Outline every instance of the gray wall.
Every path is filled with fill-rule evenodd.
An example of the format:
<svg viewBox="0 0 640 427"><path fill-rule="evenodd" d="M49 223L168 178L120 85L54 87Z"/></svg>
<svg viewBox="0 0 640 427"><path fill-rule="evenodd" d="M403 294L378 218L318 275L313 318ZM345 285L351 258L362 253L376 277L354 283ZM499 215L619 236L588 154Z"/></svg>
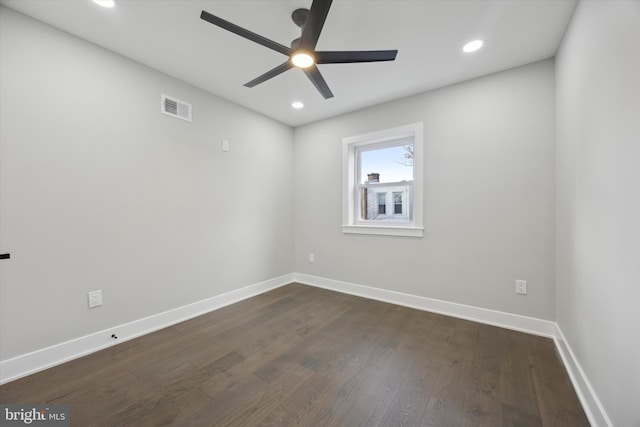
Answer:
<svg viewBox="0 0 640 427"><path fill-rule="evenodd" d="M578 6L557 58L557 320L576 356L615 426L640 426L640 411L638 406L640 391L640 287L640 1L582 1Z"/></svg>
<svg viewBox="0 0 640 427"><path fill-rule="evenodd" d="M5 359L292 272L292 129L127 59L2 7L0 11L0 92L1 250L11 251L11 260L2 262L0 274L0 359ZM159 113L161 92L193 103L193 124ZM87 290L102 289L105 305L90 311L87 306ZM222 138L230 140L231 152L223 153L220 149Z"/></svg>
<svg viewBox="0 0 640 427"><path fill-rule="evenodd" d="M554 62L548 60L297 128L294 135L295 271L363 285L551 320L555 318L554 255ZM424 121L425 154L424 238L348 235L341 233L341 138L418 122ZM529 296L514 294L515 279L529 280ZM308 253L315 253L315 264L308 263Z"/></svg>

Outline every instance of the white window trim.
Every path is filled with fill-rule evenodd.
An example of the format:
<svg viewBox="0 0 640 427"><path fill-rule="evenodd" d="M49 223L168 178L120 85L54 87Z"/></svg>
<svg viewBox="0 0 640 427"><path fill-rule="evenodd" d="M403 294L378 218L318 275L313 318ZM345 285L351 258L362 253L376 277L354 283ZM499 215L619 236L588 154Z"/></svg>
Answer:
<svg viewBox="0 0 640 427"><path fill-rule="evenodd" d="M423 220L423 122L407 125L360 135L343 138L342 156L343 162L343 208L342 229L343 233L401 236L408 237L424 237ZM364 224L357 222L355 208L355 189L358 178L356 169L355 152L356 147L377 143L383 143L387 141L391 144L401 138L413 138L414 150L414 167L413 196L414 213L413 223L409 225L405 223L396 225L387 224L383 225Z"/></svg>

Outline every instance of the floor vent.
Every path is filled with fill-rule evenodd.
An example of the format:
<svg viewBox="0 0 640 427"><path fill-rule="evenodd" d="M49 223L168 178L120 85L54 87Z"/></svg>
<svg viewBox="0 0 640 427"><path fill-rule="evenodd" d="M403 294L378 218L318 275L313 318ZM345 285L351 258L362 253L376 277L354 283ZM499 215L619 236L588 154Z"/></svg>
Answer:
<svg viewBox="0 0 640 427"><path fill-rule="evenodd" d="M170 116L187 121L192 122L192 105L190 104L164 94L162 94L161 99L161 112Z"/></svg>

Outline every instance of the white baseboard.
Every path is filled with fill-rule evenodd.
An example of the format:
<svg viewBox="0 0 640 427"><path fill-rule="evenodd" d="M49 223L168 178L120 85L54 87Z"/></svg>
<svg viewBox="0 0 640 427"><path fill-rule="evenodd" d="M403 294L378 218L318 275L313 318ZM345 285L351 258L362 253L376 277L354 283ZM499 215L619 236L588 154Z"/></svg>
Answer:
<svg viewBox="0 0 640 427"><path fill-rule="evenodd" d="M223 307L277 288L292 282L294 275L289 274L235 290L203 300L154 315L97 332L6 360L0 361L0 384L11 381L100 350L105 348L204 314ZM114 333L118 336L117 341L110 337Z"/></svg>
<svg viewBox="0 0 640 427"><path fill-rule="evenodd" d="M613 425L596 393L567 341L559 325L556 324L556 329L554 338L557 348L576 392L592 427L613 427Z"/></svg>
<svg viewBox="0 0 640 427"><path fill-rule="evenodd" d="M294 273L294 278L296 282L380 301L441 314L505 328L548 337L554 337L556 326L554 322L503 312L429 298L355 284L298 273Z"/></svg>
<svg viewBox="0 0 640 427"><path fill-rule="evenodd" d="M560 355L587 416L592 427L613 427L611 421L558 325L554 322L492 310L376 288L299 273L291 273L161 313L124 324L6 360L0 362L0 384L5 383L97 351L102 349L175 324L294 282L408 307L437 313L505 328L553 338ZM114 332L118 337L117 341L110 338Z"/></svg>
<svg viewBox="0 0 640 427"><path fill-rule="evenodd" d="M596 394L565 338L557 323L549 321L466 305L402 293L298 273L294 273L294 278L296 282L348 294L446 315L528 333L553 338L559 353L567 370L575 390L592 427L609 427L613 426Z"/></svg>

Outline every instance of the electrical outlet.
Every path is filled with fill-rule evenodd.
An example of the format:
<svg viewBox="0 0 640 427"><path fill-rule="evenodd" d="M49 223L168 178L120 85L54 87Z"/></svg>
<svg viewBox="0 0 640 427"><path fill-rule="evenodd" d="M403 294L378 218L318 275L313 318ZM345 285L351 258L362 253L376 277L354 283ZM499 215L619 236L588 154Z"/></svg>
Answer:
<svg viewBox="0 0 640 427"><path fill-rule="evenodd" d="M315 261L315 257L314 253L309 253L309 263L314 263Z"/></svg>
<svg viewBox="0 0 640 427"><path fill-rule="evenodd" d="M228 140L223 140L222 143L222 151L228 152L230 151L229 142Z"/></svg>
<svg viewBox="0 0 640 427"><path fill-rule="evenodd" d="M95 290L97 291L92 291L88 293L89 308L93 308L103 305L102 294L101 290Z"/></svg>
<svg viewBox="0 0 640 427"><path fill-rule="evenodd" d="M516 280L515 285L515 291L517 294L521 294L526 295L527 293L527 281L523 280Z"/></svg>

